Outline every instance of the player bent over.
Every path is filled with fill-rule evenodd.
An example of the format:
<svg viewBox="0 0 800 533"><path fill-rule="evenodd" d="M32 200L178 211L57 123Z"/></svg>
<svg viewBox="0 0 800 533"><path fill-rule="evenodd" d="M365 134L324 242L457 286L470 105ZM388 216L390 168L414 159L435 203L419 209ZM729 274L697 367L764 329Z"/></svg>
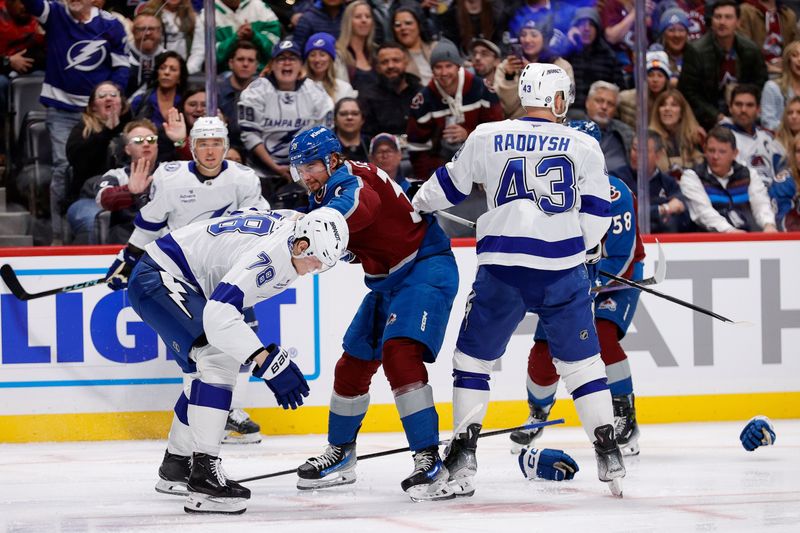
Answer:
<svg viewBox="0 0 800 533"><path fill-rule="evenodd" d="M609 225L609 183L599 143L592 138L558 123L566 114L573 89L568 75L557 65L533 63L526 66L519 79L519 96L528 116L517 119L479 125L452 161L439 168L414 197L413 204L418 211L430 212L451 207L467 197L474 181L483 185L487 193L488 211L478 219L476 252L479 266L459 333L453 361L454 390L453 395L454 425L466 429L455 438L444 462L449 471L450 482L458 494L471 495L474 491L477 439L490 396L490 376L494 362L501 357L514 330L529 309L537 314L549 339L554 362L574 400L581 422L595 449L600 481L618 483L626 472L614 437L612 404L593 319L589 277L584 263L588 252L597 248ZM621 486L611 488L621 495Z"/></svg>
<svg viewBox="0 0 800 533"><path fill-rule="evenodd" d="M217 117L202 117L197 119L189 135L193 161L174 161L161 164L150 178L147 174L148 169L145 164L132 168L132 173L138 173L141 180L152 180L148 203L143 206L134 221L135 228L127 246L122 249L107 273L109 287L113 290L125 289L127 279L147 244L155 240L165 230L172 231L199 220L205 220L248 208L269 209L269 205L262 196L260 180L251 168L224 159L229 147L227 126ZM228 417L224 442L254 443L261 441L260 429L242 409L232 409ZM186 137L186 127L181 114L170 111L165 127L176 130L176 135ZM243 403L243 398L237 397L244 394L247 374L241 374L234 404Z"/></svg>
<svg viewBox="0 0 800 533"><path fill-rule="evenodd" d="M398 184L384 172L371 164L345 161L338 138L330 129L318 126L296 135L290 146L290 169L296 180L302 180L311 193L310 209L330 208L340 212L347 220L350 232L349 250L363 266L366 284L370 291L363 300L343 339L344 352L336 365L329 415L328 448L321 456L311 458L298 468L298 489L312 489L352 483L356 480L356 436L369 406L369 389L372 376L382 364L393 393L410 449L414 452L414 470L400 485L414 501L453 498L454 494L447 484L447 473L438 454L438 418L425 364L434 362L442 343L451 308L458 286L458 273L449 240L433 218L416 213Z"/></svg>
<svg viewBox="0 0 800 533"><path fill-rule="evenodd" d="M614 426L617 442L624 455L639 455L639 428L636 420L632 377L627 355L620 343L632 321L639 299L640 291L630 288L621 289L597 295L594 303L595 323L598 334L602 361L605 365L615 418ZM621 179L611 176L611 210L612 224L603 240L602 255L597 269L631 280L642 280L644 251L636 220L636 204L634 195ZM547 336L543 328L538 326L534 336L535 342L529 354L527 389L530 412L526 425L547 420L554 403L559 377L551 358ZM543 428L512 432L510 438L515 444L511 450L517 452L521 446L528 446L541 436ZM600 275L597 284L606 286L611 280Z"/></svg>
<svg viewBox="0 0 800 533"><path fill-rule="evenodd" d="M254 362L253 375L263 379L284 409L300 406L309 390L303 375L284 349L274 344L264 347L245 321L243 312L257 303L282 292L299 276L332 267L347 247L348 229L343 217L337 211L325 209L296 220L296 212L259 212L195 223L170 233L147 245L130 278L128 293L132 307L147 324L154 328L174 355L179 366L192 378L177 401L166 456L160 472L165 487L186 484L189 495L184 507L187 512L239 514L245 511L251 491L226 477L222 469L219 453L240 365Z"/></svg>

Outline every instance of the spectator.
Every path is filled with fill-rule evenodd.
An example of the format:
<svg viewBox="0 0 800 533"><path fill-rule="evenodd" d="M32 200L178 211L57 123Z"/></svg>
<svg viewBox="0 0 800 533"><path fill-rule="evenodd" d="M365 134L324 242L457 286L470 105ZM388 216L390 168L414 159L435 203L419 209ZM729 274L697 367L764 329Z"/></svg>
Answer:
<svg viewBox="0 0 800 533"><path fill-rule="evenodd" d="M518 44L512 47L512 52L499 66L494 78L494 86L503 108L504 114L507 118L518 118L525 115L525 111L521 106L518 94L519 77L522 70L528 63L542 62L555 64L563 69L574 80L572 68L569 63L562 58L555 56L549 49L548 45L552 36L552 26L547 22L542 22L542 19L529 19L522 24L516 37Z"/></svg>
<svg viewBox="0 0 800 533"><path fill-rule="evenodd" d="M789 150L787 150L789 166L788 171L784 171L778 174L774 183L769 189L769 195L776 208L776 224L779 230L784 231L798 231L800 228L794 227L787 227L786 218L788 213L794 211L796 214L798 206L798 191L800 191L800 150L800 135L796 135L791 141Z"/></svg>
<svg viewBox="0 0 800 533"><path fill-rule="evenodd" d="M685 49L683 67L678 87L689 102L700 124L707 129L711 128L728 114L727 96L734 83L751 83L759 87L763 86L767 79L766 67L758 46L748 39L735 34L739 15L739 7L734 0L718 0L712 5L711 20L711 31L698 40L689 44Z"/></svg>
<svg viewBox="0 0 800 533"><path fill-rule="evenodd" d="M501 50L494 42L481 38L475 38L469 46L470 60L474 74L482 78L489 88L494 88L495 73L501 61Z"/></svg>
<svg viewBox="0 0 800 533"><path fill-rule="evenodd" d="M259 71L263 68L271 57L273 46L280 40L281 32L280 23L271 8L262 1L234 0L215 0L216 45L216 60L218 69L225 70L238 40L248 40L254 43L259 53ZM205 28L203 12L201 12L196 22L187 67L190 74L196 74L202 70L205 57Z"/></svg>
<svg viewBox="0 0 800 533"><path fill-rule="evenodd" d="M737 159L739 163L755 170L764 182L767 189L771 186L782 166L785 153L780 143L774 140L770 134L756 125L759 114L759 92L757 87L746 84L735 86L732 92L730 105L731 117L723 120L720 124L730 129L734 134L738 151Z"/></svg>
<svg viewBox="0 0 800 533"><path fill-rule="evenodd" d="M364 0L356 0L348 5L342 16L341 32L336 43L336 52L333 56L338 56L338 62L343 71L337 73L337 77L350 82L356 90L364 86L374 84L376 80L373 64L375 57L375 47L374 43L375 25L371 6Z"/></svg>
<svg viewBox="0 0 800 533"><path fill-rule="evenodd" d="M416 177L427 180L434 170L452 158L471 132L481 123L502 120L502 108L496 95L488 89L484 83L462 67L463 61L455 44L447 40L441 40L431 53L431 66L435 77L413 99L411 105L411 116L407 128L410 156Z"/></svg>
<svg viewBox="0 0 800 533"><path fill-rule="evenodd" d="M400 147L400 143L397 137L389 133L384 132L378 134L371 140L369 150L369 161L382 170L402 188L404 192L408 191L411 181L402 173L402 152Z"/></svg>
<svg viewBox="0 0 800 533"><path fill-rule="evenodd" d="M131 71L126 91L126 95L133 95L138 92L143 92L150 83L155 69L155 57L166 50L163 45L162 25L160 19L153 15L148 11L142 10L136 16L133 22L133 40L128 42L129 60Z"/></svg>
<svg viewBox="0 0 800 533"><path fill-rule="evenodd" d="M706 18L705 14L706 4L712 3L708 0L659 0L653 15L661 22L666 11L673 9L679 9L687 18L688 41L691 42L701 38L706 32Z"/></svg>
<svg viewBox="0 0 800 533"><path fill-rule="evenodd" d="M635 0L605 0L601 12L601 24L604 29L604 37L614 50L618 61L623 71L625 82L624 88L631 88L633 84L633 60L635 9ZM653 26L653 19L652 15L655 8L655 0L645 0L645 22L648 32L648 43L653 41L651 30Z"/></svg>
<svg viewBox="0 0 800 533"><path fill-rule="evenodd" d="M44 34L39 29L39 25L36 19L27 12L22 0L6 0L5 5L0 5L0 58L2 62L0 66L0 110L8 110L8 94L11 75L23 75L38 70L45 70L45 43Z"/></svg>
<svg viewBox="0 0 800 533"><path fill-rule="evenodd" d="M226 156L226 160L238 163L240 164L244 164L244 160L242 155L238 149L234 147L230 147Z"/></svg>
<svg viewBox="0 0 800 533"><path fill-rule="evenodd" d="M334 102L334 103L345 97L355 98L358 94L348 82L335 76L335 69L334 64L336 57L335 41L332 35L325 33L315 33L307 40L305 48L305 65L307 74L310 79L319 83Z"/></svg>
<svg viewBox="0 0 800 533"><path fill-rule="evenodd" d="M131 107L136 118L146 118L152 121L157 127L161 128L169 109L180 105L182 92L185 90L188 78L186 63L180 55L172 51L166 51L156 56L154 63L155 77L151 78L147 90L132 98Z"/></svg>
<svg viewBox="0 0 800 533"><path fill-rule="evenodd" d="M442 36L457 44L460 50L465 52L469 51L473 40L478 38L499 43L502 31L492 0L453 0L446 12L439 17L439 22L442 29Z"/></svg>
<svg viewBox="0 0 800 533"><path fill-rule="evenodd" d="M163 45L165 49L177 52L182 58L188 59L197 22L197 15L190 0L149 0L139 9L155 14L161 20L164 38Z"/></svg>
<svg viewBox="0 0 800 533"><path fill-rule="evenodd" d="M393 40L393 14L400 4L408 0L367 0L371 7L375 26L375 38L374 42L378 47L385 42Z"/></svg>
<svg viewBox="0 0 800 533"><path fill-rule="evenodd" d="M321 0L319 3L315 2L311 8L305 12L296 24L293 36L293 41L302 49L303 49L309 37L314 33L323 32L331 34L334 38L338 38L341 30L344 8L344 0Z"/></svg>
<svg viewBox="0 0 800 533"><path fill-rule="evenodd" d="M647 160L647 173L649 180L650 233L672 233L686 231L689 225L688 213L678 183L674 177L658 168L658 162L667 156L665 150L662 139L659 133L648 129L647 136L648 155ZM635 163L638 159L638 139L634 137L631 149L630 160Z"/></svg>
<svg viewBox="0 0 800 533"><path fill-rule="evenodd" d="M666 148L670 171L674 176L679 178L685 168L691 168L700 163L703 157L700 148L704 139L705 131L698 123L687 101L677 89L668 89L657 97L650 112L649 128L659 133Z"/></svg>
<svg viewBox="0 0 800 533"><path fill-rule="evenodd" d="M148 192L153 173L158 163L158 130L152 122L146 119L130 121L123 130L124 142L124 152L131 160L122 167L110 170L86 183L91 185L91 197L102 210L110 211L110 219L108 243L126 245L134 228L134 219L139 210L148 200Z"/></svg>
<svg viewBox="0 0 800 533"><path fill-rule="evenodd" d="M180 95L180 111L174 107L169 109L167 118L159 130L159 162L179 160L184 161L191 161L193 158L188 134L197 119L206 115L206 94L204 86L196 85L188 88Z"/></svg>
<svg viewBox="0 0 800 533"><path fill-rule="evenodd" d="M666 53L662 51L650 51L646 54L647 84L647 109L652 111L655 99L669 87L669 81L672 74L670 70ZM618 102L618 112L620 120L631 127L636 128L636 124L638 108L637 102L636 89L629 89L620 92Z"/></svg>
<svg viewBox="0 0 800 533"><path fill-rule="evenodd" d="M576 37L572 42L576 50L564 58L572 65L575 82L575 101L570 107L570 111L579 111L584 109L589 88L595 81L601 80L613 83L619 87L623 86L624 82L622 71L613 51L600 34L600 18L595 8L579 8L576 12L571 25L576 31Z"/></svg>
<svg viewBox="0 0 800 533"><path fill-rule="evenodd" d="M784 109L782 117L777 129L775 138L783 147L785 152L789 157L791 161L792 148L791 148L794 137L800 132L800 96L793 96Z"/></svg>
<svg viewBox="0 0 800 533"><path fill-rule="evenodd" d="M365 117L364 132L368 135L373 135L381 131L389 132L395 135L405 135L410 113L411 101L421 88L419 78L413 74L406 72L409 62L409 58L401 44L388 42L380 46L376 55L377 84L366 87L359 93L359 102Z"/></svg>
<svg viewBox="0 0 800 533"><path fill-rule="evenodd" d="M122 12L119 5L116 5L114 1L108 2L105 0L91 0L91 5L99 10L104 10L121 24L124 28L126 32L127 40L129 42L133 39L132 26L132 20L135 14L132 10L128 16Z"/></svg>
<svg viewBox="0 0 800 533"><path fill-rule="evenodd" d="M794 41L787 44L784 49L782 62L783 70L779 77L775 80L770 80L765 83L761 97L761 125L768 130L776 131L784 111L785 102L800 94L800 41Z"/></svg>
<svg viewBox="0 0 800 533"><path fill-rule="evenodd" d="M676 7L665 10L661 16L659 24L660 34L659 41L667 55L669 60L669 66L671 74L670 85L674 87L677 86L683 64L683 56L686 46L689 41L689 27L690 23L687 14L679 8Z"/></svg>
<svg viewBox="0 0 800 533"><path fill-rule="evenodd" d="M95 87L90 96L88 105L82 114L81 120L72 130L66 144L66 155L72 170L71 177L67 182L66 199L71 203L67 211L67 218L70 225L74 244L90 244L94 233L94 220L99 208L92 199L79 199L80 192L84 184L88 179L105 173L110 167L110 154L109 147L113 139L122 132L125 125L131 118L129 105L120 88L112 82L102 82Z"/></svg>
<svg viewBox="0 0 800 533"><path fill-rule="evenodd" d="M681 191L685 197L691 218L701 231L739 233L753 231L776 232L775 215L771 208L769 195L760 177L755 170L742 165L735 161L737 155L736 140L730 129L719 126L709 131L705 142L703 162L692 169L684 171L680 183Z"/></svg>
<svg viewBox="0 0 800 533"><path fill-rule="evenodd" d="M289 144L292 138L301 130L317 124L331 125L333 102L321 86L310 79L302 77L302 51L296 43L287 40L277 44L276 53L270 63L270 73L264 78L258 78L241 93L238 108L243 143L248 152L248 160L259 175L266 178L261 181L265 197L271 201L273 194L279 187L292 180L288 165ZM293 106L284 105L285 101L293 101Z"/></svg>
<svg viewBox="0 0 800 533"><path fill-rule="evenodd" d="M65 209L65 176L68 165L65 147L72 128L81 121L81 112L89 102L89 96L96 85L104 81L111 81L119 87L126 87L129 75L129 66L126 48L126 35L124 27L110 15L93 7L90 0L72 0L66 6L53 0L23 0L26 10L40 21L47 36L47 60L45 77L40 98L41 103L47 108L46 122L52 145L53 169L50 186L50 200L53 237L53 244L60 244L63 239L61 216Z"/></svg>
<svg viewBox="0 0 800 533"><path fill-rule="evenodd" d="M760 48L770 78L777 78L783 70L782 57L783 50L786 45L794 41L797 37L796 29L797 17L794 11L789 7L776 0L743 0L740 7L741 15L738 22L738 29L740 33L752 41Z"/></svg>
<svg viewBox="0 0 800 533"><path fill-rule="evenodd" d="M410 56L411 60L406 70L419 78L423 86L429 83L433 75L430 64L430 58L434 45L422 22L422 14L419 8L412 4L401 4L393 14L393 28L395 41L402 45Z"/></svg>
<svg viewBox="0 0 800 533"><path fill-rule="evenodd" d="M619 169L623 169L630 166L629 154L634 133L632 128L624 123L614 118L618 103L619 89L616 85L603 81L595 81L590 88L586 104L586 113L589 119L593 121L598 125L601 132L601 140L600 145L605 157L606 167L609 173L616 174Z"/></svg>
<svg viewBox="0 0 800 533"><path fill-rule="evenodd" d="M364 118L358 102L355 98L347 97L339 100L334 107L334 130L342 146L342 154L346 159L365 162L369 162L367 147L370 139L362 133Z"/></svg>
<svg viewBox="0 0 800 533"><path fill-rule="evenodd" d="M255 79L258 66L257 49L251 41L238 41L228 62L229 71L224 74L218 86L218 107L226 118L229 134L230 144L236 146L241 145L241 134L238 123L238 102L241 92Z"/></svg>

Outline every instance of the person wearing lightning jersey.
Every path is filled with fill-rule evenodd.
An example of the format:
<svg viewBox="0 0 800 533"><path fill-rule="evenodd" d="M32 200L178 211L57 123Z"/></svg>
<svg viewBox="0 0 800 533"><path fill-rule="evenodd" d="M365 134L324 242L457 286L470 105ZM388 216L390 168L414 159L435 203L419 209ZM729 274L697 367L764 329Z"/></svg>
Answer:
<svg viewBox="0 0 800 533"><path fill-rule="evenodd" d="M162 463L162 470L169 470L156 487L166 493L182 480L189 495L184 507L187 512L239 514L245 511L251 491L226 477L218 458L240 366L255 363L252 374L264 380L284 409L297 409L309 391L305 378L284 349L274 343L265 347L246 322L245 311L260 302L281 293L301 275L333 267L348 245L348 227L342 215L333 209L322 209L305 216L292 211L250 211L238 216L217 218L188 225L151 242L130 276L128 294L133 310L158 333L187 377L177 403L168 448L172 460Z"/></svg>
<svg viewBox="0 0 800 533"><path fill-rule="evenodd" d="M624 455L638 455L639 428L636 421L632 377L627 355L620 343L632 321L639 300L640 290L617 285L605 276L599 275L593 285L612 289L594 298L595 324L598 333L602 360L606 368L615 417L615 433L618 444ZM603 240L602 255L596 269L635 281L642 280L645 254L636 218L637 204L635 196L621 179L610 175L611 195L610 215L612 223ZM525 425L546 421L554 404L559 377L551 357L546 333L540 323L534 335L535 343L529 354L527 387L530 416ZM514 431L509 435L514 445L511 451L518 451L521 446L528 446L541 436L543 428ZM599 141L600 131L592 121L572 121L569 126L594 136Z"/></svg>
<svg viewBox="0 0 800 533"><path fill-rule="evenodd" d="M453 359L453 396L454 426L465 429L455 436L444 462L457 495L473 495L477 440L489 401L491 372L496 360L503 356L511 336L528 311L536 312L547 334L554 363L574 401L585 432L594 445L599 479L609 484L613 494L620 495L625 468L614 436L612 404L592 313L591 284L584 261L599 261L600 243L609 226L610 186L602 152L596 139L561 124L574 92L570 77L556 64L529 63L520 75L518 92L526 117L478 125L457 154L424 183L412 200L416 211L432 212L450 207L466 199L475 181L485 186L488 209L476 222L478 269L459 332Z"/></svg>
<svg viewBox="0 0 800 533"><path fill-rule="evenodd" d="M447 487L447 473L438 454L438 418L425 364L434 362L441 347L452 304L458 288L458 272L448 238L433 218L416 213L399 185L384 172L371 164L343 160L341 144L334 132L320 125L299 133L290 144L290 169L296 181L302 181L310 192L310 210L335 209L346 218L350 232L349 252L363 267L366 284L370 291L363 300L343 339L344 352L336 365L329 415L328 448L321 456L311 458L298 468L298 488L302 490L354 483L356 479L356 437L369 405L369 388L372 377L381 365L390 384L410 448L414 455L414 470L400 485L414 501L452 498L455 494Z"/></svg>

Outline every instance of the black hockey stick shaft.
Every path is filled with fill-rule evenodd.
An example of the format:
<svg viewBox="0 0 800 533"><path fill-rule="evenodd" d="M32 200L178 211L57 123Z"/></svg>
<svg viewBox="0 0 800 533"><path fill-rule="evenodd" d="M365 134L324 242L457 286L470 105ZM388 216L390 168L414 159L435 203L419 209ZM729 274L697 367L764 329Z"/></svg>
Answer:
<svg viewBox="0 0 800 533"><path fill-rule="evenodd" d="M510 433L519 430L524 430L535 429L553 425L561 424L566 421L563 418L554 420L492 431L478 434L478 438L482 438ZM397 454L411 450L408 447L394 449L357 456L357 461L361 461L374 458ZM297 468L293 468L268 474L237 480L238 483L244 483L252 481L277 477L295 473L297 472Z"/></svg>
<svg viewBox="0 0 800 533"><path fill-rule="evenodd" d="M28 293L22 286L16 274L10 265L5 264L0 267L0 277L14 296L21 300L25 301L39 298L61 293L74 291L94 286L95 285L106 282L106 278L97 279L74 284L37 293Z"/></svg>
<svg viewBox="0 0 800 533"><path fill-rule="evenodd" d="M688 308L700 313L710 316L724 322L736 324L736 322L728 318L688 302L660 292L648 287L642 285L638 283L616 275L602 271L600 271L600 274L618 282L651 294Z"/></svg>

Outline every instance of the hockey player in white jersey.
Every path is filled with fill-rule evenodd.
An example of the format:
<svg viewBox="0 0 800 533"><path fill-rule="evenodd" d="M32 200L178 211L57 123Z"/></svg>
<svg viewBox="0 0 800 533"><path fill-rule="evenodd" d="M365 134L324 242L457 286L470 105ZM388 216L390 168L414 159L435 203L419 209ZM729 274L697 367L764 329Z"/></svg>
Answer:
<svg viewBox="0 0 800 533"><path fill-rule="evenodd" d="M609 226L610 186L602 152L596 140L559 123L566 114L573 89L569 78L559 66L532 62L524 68L519 81L519 97L528 115L518 119L480 125L468 138L461 150L423 185L413 199L413 207L424 213L451 207L468 197L474 180L487 190L488 211L477 220L478 270L459 333L453 360L454 391L453 396L454 426L465 428L454 440L444 462L450 474L450 482L457 494L470 495L474 492L473 479L478 467L475 456L477 439L489 400L491 368L505 351L509 339L527 311L536 312L549 338L554 363L572 396L584 428L596 451L599 480L610 483L612 492L621 496L620 478L626 473L614 435L612 403L593 319L590 281L584 261L599 259L599 244Z"/></svg>
<svg viewBox="0 0 800 533"><path fill-rule="evenodd" d="M162 466L187 479L188 498L185 505L186 512L239 514L245 511L250 490L227 478L221 467L219 453L234 386L241 365L255 363L252 375L264 379L282 407L296 409L310 390L302 374L285 350L275 344L265 347L245 321L244 310L285 290L298 276L324 270L333 266L347 247L349 232L343 216L335 210L323 208L305 216L292 211L255 212L195 223L170 233L147 245L144 254L131 274L128 292L132 307L160 336L184 372L190 376L177 402L167 452L175 459ZM170 488L170 480L162 480L165 488Z"/></svg>

